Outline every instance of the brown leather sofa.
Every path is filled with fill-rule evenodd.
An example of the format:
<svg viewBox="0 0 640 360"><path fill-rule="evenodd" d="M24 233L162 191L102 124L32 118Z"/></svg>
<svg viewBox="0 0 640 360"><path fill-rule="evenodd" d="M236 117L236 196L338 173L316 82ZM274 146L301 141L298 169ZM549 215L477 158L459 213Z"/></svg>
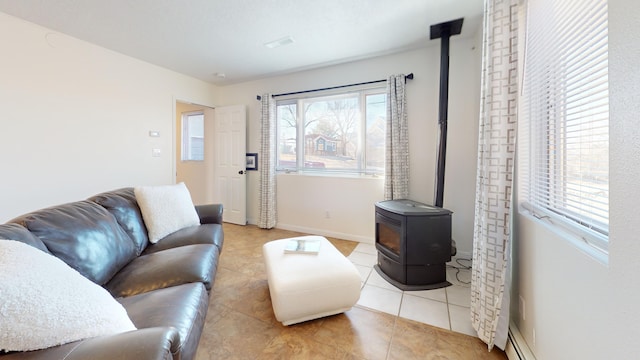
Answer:
<svg viewBox="0 0 640 360"><path fill-rule="evenodd" d="M207 312L210 292L214 282L219 256L223 246L222 208L219 204L195 206L202 225L184 228L153 244L148 241L146 228L132 188L125 188L100 194L85 200L47 208L23 215L0 226L0 238L21 241L57 257L89 279L107 289L116 300L122 304L137 330L114 335L91 338L37 351L0 353L0 360L29 359L90 359L94 360L107 359L194 359Z"/></svg>

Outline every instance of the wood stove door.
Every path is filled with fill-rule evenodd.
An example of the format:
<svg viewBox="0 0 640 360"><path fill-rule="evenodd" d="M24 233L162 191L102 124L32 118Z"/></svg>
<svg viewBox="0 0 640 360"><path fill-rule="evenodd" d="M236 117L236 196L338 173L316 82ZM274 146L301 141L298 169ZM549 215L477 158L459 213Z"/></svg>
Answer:
<svg viewBox="0 0 640 360"><path fill-rule="evenodd" d="M398 219L383 215L379 212L376 212L376 247L378 251L378 266L384 273L392 279L401 283L406 283L406 273L404 265L404 243L403 218L398 215Z"/></svg>
<svg viewBox="0 0 640 360"><path fill-rule="evenodd" d="M397 261L401 261L402 253L401 248L403 240L402 224L402 220L389 217L376 212L376 243L378 250L382 250Z"/></svg>

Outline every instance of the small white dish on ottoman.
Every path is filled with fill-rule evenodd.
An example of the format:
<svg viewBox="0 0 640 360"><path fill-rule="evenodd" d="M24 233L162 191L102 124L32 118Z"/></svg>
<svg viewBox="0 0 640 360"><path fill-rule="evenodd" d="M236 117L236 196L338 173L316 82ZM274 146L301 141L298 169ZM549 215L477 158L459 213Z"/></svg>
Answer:
<svg viewBox="0 0 640 360"><path fill-rule="evenodd" d="M274 312L277 320L287 325L345 312L355 305L360 296L361 282L359 273L355 266L325 238L320 236L303 236L299 237L271 241L263 245L263 252L266 268L269 289ZM318 253L285 253L285 245L291 240L317 240L321 243Z"/></svg>

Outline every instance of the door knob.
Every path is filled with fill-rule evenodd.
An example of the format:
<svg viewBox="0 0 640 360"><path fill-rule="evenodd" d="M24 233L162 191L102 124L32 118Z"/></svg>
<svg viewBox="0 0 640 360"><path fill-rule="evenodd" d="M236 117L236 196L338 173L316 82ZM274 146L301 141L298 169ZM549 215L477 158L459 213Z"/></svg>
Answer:
<svg viewBox="0 0 640 360"><path fill-rule="evenodd" d="M241 170L237 173L241 175L245 173L245 171Z"/></svg>

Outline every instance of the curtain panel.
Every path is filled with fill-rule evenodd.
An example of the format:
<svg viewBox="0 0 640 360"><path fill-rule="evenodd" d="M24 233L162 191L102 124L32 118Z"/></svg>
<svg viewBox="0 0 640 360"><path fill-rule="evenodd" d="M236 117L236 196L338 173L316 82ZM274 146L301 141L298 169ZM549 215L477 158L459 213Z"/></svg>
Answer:
<svg viewBox="0 0 640 360"><path fill-rule="evenodd" d="M406 110L405 83L405 74L390 75L387 81L387 118L386 131L384 200L401 199L405 199L409 197L409 153L408 130L408 122Z"/></svg>
<svg viewBox="0 0 640 360"><path fill-rule="evenodd" d="M514 172L518 87L517 70L518 0L485 0L480 116L476 189L471 289L471 322L480 339L487 343L490 351L495 346L505 349L508 333L509 285L512 203L512 185Z"/></svg>
<svg viewBox="0 0 640 360"><path fill-rule="evenodd" d="M259 186L259 214L257 224L259 228L270 229L275 227L277 219L276 202L276 176L275 166L276 161L275 157L276 113L276 101L272 98L271 94L263 94L261 97L261 120L260 155L258 159L258 170L260 175Z"/></svg>

